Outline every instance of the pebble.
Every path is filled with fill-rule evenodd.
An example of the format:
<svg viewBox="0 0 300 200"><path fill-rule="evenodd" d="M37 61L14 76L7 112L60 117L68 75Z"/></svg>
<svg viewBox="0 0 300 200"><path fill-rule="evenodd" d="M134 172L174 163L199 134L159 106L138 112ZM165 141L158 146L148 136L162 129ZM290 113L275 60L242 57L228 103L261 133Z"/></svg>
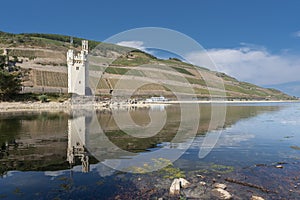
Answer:
<svg viewBox="0 0 300 200"><path fill-rule="evenodd" d="M202 186L205 186L206 184L206 182L202 181L201 181L198 183Z"/></svg>
<svg viewBox="0 0 300 200"><path fill-rule="evenodd" d="M283 166L281 165L276 165L276 168L283 168Z"/></svg>
<svg viewBox="0 0 300 200"><path fill-rule="evenodd" d="M213 184L214 189L215 188L219 188L224 190L228 187L224 184L220 183L217 183Z"/></svg>
<svg viewBox="0 0 300 200"><path fill-rule="evenodd" d="M223 189L219 188L216 188L212 190L212 195L220 199L227 200L232 199L232 195L230 193Z"/></svg>
<svg viewBox="0 0 300 200"><path fill-rule="evenodd" d="M264 198L257 196L253 195L250 200L264 200Z"/></svg>
<svg viewBox="0 0 300 200"><path fill-rule="evenodd" d="M205 176L198 174L196 176L201 178L204 179L205 177Z"/></svg>

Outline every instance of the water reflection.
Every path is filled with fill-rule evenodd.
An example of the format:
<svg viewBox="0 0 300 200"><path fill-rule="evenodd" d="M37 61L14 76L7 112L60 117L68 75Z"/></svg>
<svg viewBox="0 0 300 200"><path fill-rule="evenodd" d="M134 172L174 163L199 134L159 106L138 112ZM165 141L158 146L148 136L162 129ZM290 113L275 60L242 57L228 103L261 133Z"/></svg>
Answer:
<svg viewBox="0 0 300 200"><path fill-rule="evenodd" d="M182 155L189 146L193 143L194 135L189 135L189 127L185 126L184 132L177 137L179 124L188 121L194 121L190 116L182 120L179 106L155 106L149 108L129 107L125 107L113 110L103 110L96 113L86 110L73 110L72 117L69 121L69 143L68 152L72 159L68 159L69 161L76 157L74 154L77 145L81 151L76 156L82 160L82 170L86 172L88 168L83 161L88 161L88 151L92 157L106 166L110 168L125 171L132 171L132 167L151 166L149 170L156 170L155 165L157 160L161 158L173 161L178 160L178 155ZM202 158L209 153L206 144L211 148L210 140L215 137L219 137L219 133L223 127L219 127L217 122L214 127L210 126L211 112L211 107L208 105L200 105L201 115L201 119L199 123L198 133L204 137L196 137L196 143L200 149L198 158ZM267 111L275 111L279 109L279 106L242 106L234 105L228 107L228 111L226 121L226 126L228 127L243 118L248 118ZM245 141L253 138L253 135L242 134L240 133L235 135L227 135L221 138L217 146L224 145L230 146L241 141ZM163 127L158 126L154 119L154 128L159 127L159 133L147 136L146 131L141 131L141 128L147 127L153 118L159 120L163 112L167 117ZM128 118L129 116L131 121L127 123L123 127L118 124L116 120L123 120ZM151 110L152 118L148 116ZM149 129L153 132L153 129ZM102 168L108 169L102 166ZM219 130L215 129L222 128Z"/></svg>
<svg viewBox="0 0 300 200"><path fill-rule="evenodd" d="M75 164L75 159L78 158L80 159L82 166L82 172L88 172L89 170L89 158L88 153L86 149L86 139L87 131L86 127L87 123L86 123L88 120L86 116L82 116L76 117L75 115L75 118L71 119L68 120L68 141L67 156L67 160L71 166ZM74 113L73 116L74 118Z"/></svg>
<svg viewBox="0 0 300 200"><path fill-rule="evenodd" d="M123 168L130 167L129 164L139 165L133 162L135 157L141 160L140 164L147 162L153 158L153 152L160 152L159 157L165 156L169 159L176 159L171 156L183 153L182 149L188 148L195 136L189 134L189 127L183 123L184 131L178 135L178 131L181 123L181 109L177 106L157 107L155 106L151 108L131 108L114 110L114 111L108 109L99 111L95 113L74 110L70 115L63 113L44 113L27 115L19 114L12 116L0 115L0 143L1 147L0 160L2 164L0 169L2 175L11 170L17 170L26 171L30 170L47 171L55 171L81 165L82 172L89 172L91 163L93 165L100 162L112 167ZM135 125L130 125L125 128L128 130L135 130L135 126L146 127L150 122L149 112L152 110L154 117L156 112L162 112L162 108L167 116L165 124L157 134L145 138L141 137L135 137L143 132L138 132L129 134L119 129L113 115L114 113L120 116L130 116ZM227 107L226 127L230 127L231 125L244 118L252 117L266 112L279 110L282 107L278 105L272 106L268 105L266 106L232 105ZM200 105L201 114L197 134L204 136L210 129L209 124L211 117L211 109L209 105ZM242 135L235 135L233 136L226 136L223 145L231 145ZM243 141L250 139L252 136L247 137L243 135ZM188 118L185 120L193 122L194 118ZM106 167L100 166L107 171L102 174L105 174L109 171ZM124 161L129 165L121 165ZM196 144L201 146L201 141ZM147 158L147 154L152 156Z"/></svg>
<svg viewBox="0 0 300 200"><path fill-rule="evenodd" d="M224 181L225 176L241 181L259 185L280 192L273 195L274 199L281 197L290 197L297 200L299 193L292 193L288 190L299 191L295 186L299 181L299 144L300 136L297 132L300 128L299 120L300 104L266 104L262 105L244 104L228 105L225 127L216 127L213 131L209 125L211 117L211 109L209 105L200 104L201 113L196 139L187 133L174 142L174 138L178 131L181 120L180 114L181 110L178 106L167 106L163 108L167 118L165 124L160 132L147 138L135 137L135 133L129 134L119 129L117 123L114 119L114 113L124 117L130 116L134 124L124 127L128 130L135 130L136 126L143 128L148 126L151 122L150 112L151 108L142 108L138 107L100 110L94 113L82 110L74 110L70 114L61 113L15 114L14 116L0 115L0 144L1 148L0 167L1 172L0 185L0 197L33 199L37 198L44 199L88 199L115 199L119 194L121 199L130 199L144 193L146 186L147 192L156 187L154 197L162 197L170 186L172 178L165 178L166 170L138 175L119 172L115 166L122 168L137 165L136 158L148 163L148 155L164 148L167 154L185 149L191 143L187 151L174 163L173 168L186 175L186 178L198 184L199 179L198 174L206 177L205 181L210 185L216 180ZM214 149L204 159L199 159L199 148L207 135L214 134L219 128L223 131ZM247 193L255 194L257 190L228 183L228 189L237 197L243 197ZM285 163L283 169L279 169L273 166L280 162ZM162 110L154 108L153 115Z"/></svg>

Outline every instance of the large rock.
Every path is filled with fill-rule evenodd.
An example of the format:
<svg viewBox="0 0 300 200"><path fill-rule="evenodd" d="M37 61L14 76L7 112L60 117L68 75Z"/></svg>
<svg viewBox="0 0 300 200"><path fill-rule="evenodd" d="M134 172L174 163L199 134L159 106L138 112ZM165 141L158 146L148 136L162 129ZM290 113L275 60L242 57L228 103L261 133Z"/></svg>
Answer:
<svg viewBox="0 0 300 200"><path fill-rule="evenodd" d="M212 190L212 195L218 198L218 199L227 200L232 199L232 195L230 193L223 189L219 188L216 188Z"/></svg>
<svg viewBox="0 0 300 200"><path fill-rule="evenodd" d="M182 188L186 188L190 186L192 184L190 182L183 178L179 178L180 185Z"/></svg>
<svg viewBox="0 0 300 200"><path fill-rule="evenodd" d="M181 188L186 188L190 186L191 185L189 181L188 181L183 178L178 178L180 179L174 179L172 183L169 191L170 193L170 195L176 195L180 194L180 188L183 187Z"/></svg>
<svg viewBox="0 0 300 200"><path fill-rule="evenodd" d="M180 193L180 183L179 179L174 179L169 190L170 195L179 195Z"/></svg>

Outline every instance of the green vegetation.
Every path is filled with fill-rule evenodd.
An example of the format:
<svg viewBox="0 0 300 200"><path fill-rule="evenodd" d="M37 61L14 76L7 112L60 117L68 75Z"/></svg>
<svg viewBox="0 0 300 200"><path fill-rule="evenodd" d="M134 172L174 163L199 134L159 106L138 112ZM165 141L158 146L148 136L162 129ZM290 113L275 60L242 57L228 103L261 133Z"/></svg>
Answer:
<svg viewBox="0 0 300 200"><path fill-rule="evenodd" d="M141 167L131 167L127 170L130 170L131 172L144 174L145 173L158 170L157 172L164 178L167 179L181 178L185 178L185 173L178 168L175 168L173 164L170 160L162 158L157 158L159 159L152 159L152 160L151 164L146 163Z"/></svg>
<svg viewBox="0 0 300 200"><path fill-rule="evenodd" d="M7 63L11 62L5 56L0 56L0 100L9 100L13 98L15 94L19 93L19 92L21 89L21 72L19 72L19 68L14 66L8 66L8 64ZM14 61L16 61L15 58Z"/></svg>
<svg viewBox="0 0 300 200"><path fill-rule="evenodd" d="M138 76L142 76L144 75L142 71L133 69L124 68L118 67L120 68L116 67L108 67L105 69L105 73L114 74L122 75L126 74L127 75Z"/></svg>
<svg viewBox="0 0 300 200"><path fill-rule="evenodd" d="M126 74L129 70L130 69L124 68L111 67L107 67L105 70L106 73L114 74L118 74L122 75Z"/></svg>
<svg viewBox="0 0 300 200"><path fill-rule="evenodd" d="M183 74L191 75L192 76L196 76L184 68L179 67L175 67L173 66L172 68L179 72Z"/></svg>
<svg viewBox="0 0 300 200"><path fill-rule="evenodd" d="M40 97L45 95L47 98L47 102L63 102L68 100L71 96L71 94L61 94L51 93L47 93L40 95L42 94L26 93L17 93L19 94L14 94L12 98L10 99L3 99L6 101L24 102L32 102L41 101L41 99L39 99L44 97Z"/></svg>
<svg viewBox="0 0 300 200"><path fill-rule="evenodd" d="M281 99L292 99L294 98L274 89L267 89L245 82L240 82L234 78L224 73L212 71L203 67L199 67L182 61L176 58L170 58L166 60L159 59L149 54L133 48L98 42L89 40L90 49L93 49L90 54L90 70L97 71L103 71L108 74L110 74L108 78L104 76L100 82L94 78L90 79L93 87L101 89L102 95L107 95L115 85L121 75L126 76L148 77L159 83L164 82L168 87L154 87L153 85L144 87L141 95L147 94L146 90L155 91L155 88L166 95L172 95L170 88L176 88L179 92L186 93L190 93L191 89L187 87L186 80L190 83L199 97L208 98L212 95L218 96L218 93L209 94L206 83L201 75L207 75L207 79L212 80L208 86L212 88L220 88L213 81L217 76L223 80L227 96L231 99L268 99L272 100ZM4 80L11 78L10 83L15 79L15 87L9 87L16 92L7 91L3 88L0 90L2 98L4 92L13 93L17 93L19 88L17 82L21 77L26 87L41 87L46 88L53 87L57 89L67 88L67 73L62 71L43 70L43 67L60 66L66 66L65 58L67 49L73 48L76 52L81 44L82 38L72 37L73 45L70 44L71 37L69 36L54 34L25 33L19 34L15 34L0 32L0 42L3 49L0 49L0 55L4 53L4 48L8 48L8 53L12 63L23 62L17 59L23 59L25 62L37 64L39 68L34 68L30 69L26 77L17 70L9 71L9 75L2 70L1 73ZM5 64L6 57L0 56L0 66ZM174 75L170 67L181 74ZM144 69L134 67L146 65ZM17 96L12 94L14 100Z"/></svg>
<svg viewBox="0 0 300 200"><path fill-rule="evenodd" d="M17 94L21 89L21 80L19 76L19 73L10 73L6 71L2 70L0 70L0 98L3 100L8 100L13 98L15 94Z"/></svg>
<svg viewBox="0 0 300 200"><path fill-rule="evenodd" d="M234 171L234 167L232 166L218 164L212 163L207 163L202 166L201 169L194 171L192 171L188 172L188 176L194 176L196 174L209 174L213 173L220 174L226 174L230 173Z"/></svg>
<svg viewBox="0 0 300 200"><path fill-rule="evenodd" d="M212 164L210 167L212 171L216 172L217 173L224 174L229 173L234 171L234 167L233 166L229 166L216 164Z"/></svg>
<svg viewBox="0 0 300 200"><path fill-rule="evenodd" d="M119 66L139 66L141 65L151 63L149 62L157 58L149 54L142 52L138 50L136 50L125 54L119 57L115 60L113 61L112 65Z"/></svg>
<svg viewBox="0 0 300 200"><path fill-rule="evenodd" d="M190 84L196 84L204 86L206 86L206 83L203 79L189 78L190 77L186 78Z"/></svg>
<svg viewBox="0 0 300 200"><path fill-rule="evenodd" d="M41 95L37 97L39 98L38 99L43 103L48 102L48 100L47 95Z"/></svg>
<svg viewBox="0 0 300 200"><path fill-rule="evenodd" d="M17 46L18 44L22 44L35 45L44 47L50 44L55 45L62 45L65 43L70 43L70 40L71 36L68 36L56 34L50 34L30 33L14 34L2 32L0 32L0 43L6 44L10 44L13 46ZM77 47L81 45L82 38L74 37L73 38L73 44L76 48ZM89 40L89 45L91 49L95 48L100 42Z"/></svg>
<svg viewBox="0 0 300 200"><path fill-rule="evenodd" d="M236 81L238 80L234 78L230 76L229 76L226 74L221 72L217 72L216 75L216 76L221 78L226 81L238 82Z"/></svg>

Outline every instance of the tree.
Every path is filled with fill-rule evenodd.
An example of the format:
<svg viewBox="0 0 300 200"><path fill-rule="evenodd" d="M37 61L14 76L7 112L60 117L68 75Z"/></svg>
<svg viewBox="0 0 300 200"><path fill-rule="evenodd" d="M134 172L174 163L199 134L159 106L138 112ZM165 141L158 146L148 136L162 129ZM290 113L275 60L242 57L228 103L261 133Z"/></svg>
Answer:
<svg viewBox="0 0 300 200"><path fill-rule="evenodd" d="M6 57L7 56L4 56L0 55L0 69L2 69L3 70L5 65Z"/></svg>
<svg viewBox="0 0 300 200"><path fill-rule="evenodd" d="M10 99L21 90L21 83L20 74L17 72L10 73L4 70L0 70L0 98L3 100L8 100Z"/></svg>

